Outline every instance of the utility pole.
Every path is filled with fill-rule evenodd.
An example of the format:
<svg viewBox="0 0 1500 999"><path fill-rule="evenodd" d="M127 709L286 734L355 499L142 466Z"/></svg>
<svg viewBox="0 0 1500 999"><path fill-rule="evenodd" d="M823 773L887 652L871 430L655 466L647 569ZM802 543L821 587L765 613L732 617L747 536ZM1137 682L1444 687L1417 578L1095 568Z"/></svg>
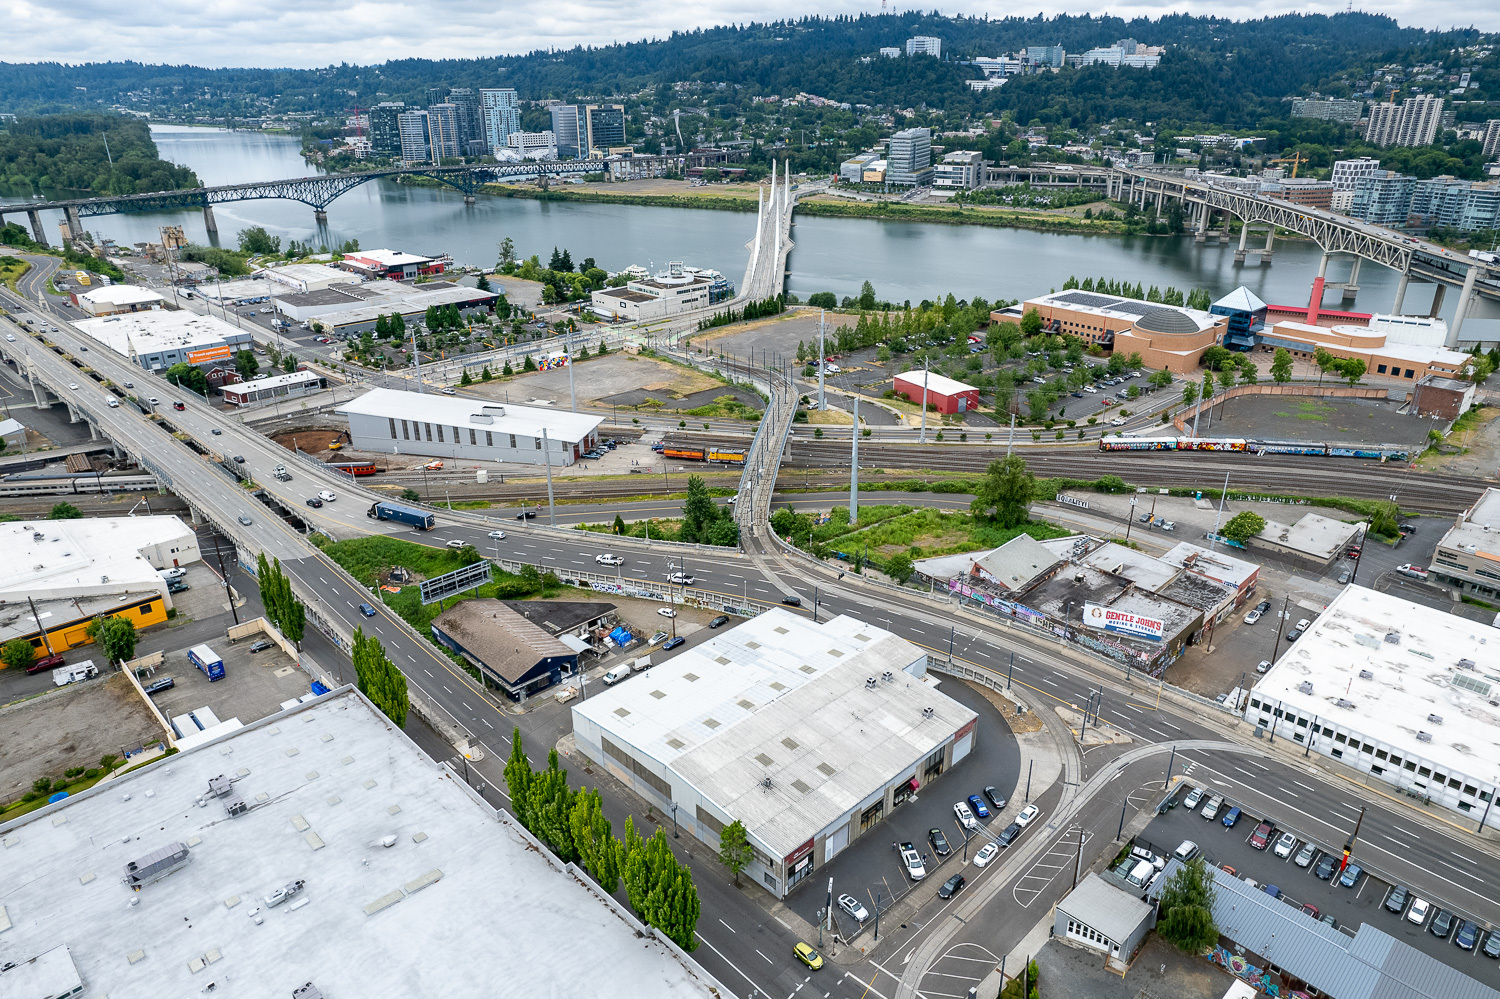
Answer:
<svg viewBox="0 0 1500 999"><path fill-rule="evenodd" d="M418 392L425 394L425 390L421 373L420 364L420 357L416 342L415 336L416 324L414 323L410 330L410 335L412 351L412 356Z"/></svg>
<svg viewBox="0 0 1500 999"><path fill-rule="evenodd" d="M1362 806L1354 829L1344 844L1343 855L1339 871L1340 875L1347 868L1353 848L1354 848L1366 809Z"/></svg>
<svg viewBox="0 0 1500 999"><path fill-rule="evenodd" d="M1221 525L1224 504L1227 497L1227 493L1229 480L1229 472L1226 471L1225 483L1221 495L1221 499L1217 516L1215 528L1213 534L1210 538L1210 551L1213 551L1216 545L1219 529Z"/></svg>
<svg viewBox="0 0 1500 999"><path fill-rule="evenodd" d="M858 521L858 470L859 410L859 396L857 391L855 395L853 416L854 420L851 437L851 475L849 520L851 527Z"/></svg>
<svg viewBox="0 0 1500 999"><path fill-rule="evenodd" d="M1085 831L1083 827L1079 825L1078 830L1079 837L1078 851L1073 881L1073 889L1076 890L1078 881L1081 874L1081 869ZM1122 810L1122 820L1123 818L1123 808Z"/></svg>
<svg viewBox="0 0 1500 999"><path fill-rule="evenodd" d="M571 411L577 413L575 380L574 371L574 356L571 345L573 332L571 326L565 327L565 349L569 374L570 402Z"/></svg>
<svg viewBox="0 0 1500 999"><path fill-rule="evenodd" d="M826 358L824 340L825 320L826 310L820 310L818 374L819 381L818 402L819 411L826 411L825 386L825 362Z"/></svg>
<svg viewBox="0 0 1500 999"><path fill-rule="evenodd" d="M549 526L555 527L555 509L552 478L550 468L550 444L545 426L542 431L542 438L548 495L549 517Z"/></svg>
<svg viewBox="0 0 1500 999"><path fill-rule="evenodd" d="M1016 413L1011 413L1010 428L1006 455L1007 459L1011 456L1014 440L1014 434L1016 418Z"/></svg>
<svg viewBox="0 0 1500 999"><path fill-rule="evenodd" d="M929 369L928 368L928 359L924 357L924 366L922 400L921 411L921 427L919 443L925 444L926 436L926 421Z"/></svg>
<svg viewBox="0 0 1500 999"><path fill-rule="evenodd" d="M224 566L222 556L222 549L216 540L214 546L214 550L220 571L221 578L232 615L233 620L236 626L240 623L233 600L233 595Z"/></svg>

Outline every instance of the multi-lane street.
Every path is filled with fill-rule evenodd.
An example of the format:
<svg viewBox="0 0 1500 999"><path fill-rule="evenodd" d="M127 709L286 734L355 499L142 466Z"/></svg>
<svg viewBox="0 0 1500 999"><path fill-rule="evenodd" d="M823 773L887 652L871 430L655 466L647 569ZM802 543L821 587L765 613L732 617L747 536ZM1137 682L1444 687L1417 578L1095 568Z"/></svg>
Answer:
<svg viewBox="0 0 1500 999"><path fill-rule="evenodd" d="M239 455L258 486L335 539L380 531L428 546L460 541L499 561L539 565L567 578L596 570L659 592L667 574L685 565L698 578L687 593L706 601L778 603L785 595L801 597L801 613L848 614L872 622L985 676L1045 711L1083 702L1102 686L1101 720L1130 740L1081 752L1067 741L1062 779L1032 790L1043 816L953 901L938 900L932 880L905 895L862 954L843 949L815 981L824 993L843 996L960 995L1006 953L1072 884L1066 858L1083 838L1085 868L1109 847L1122 820L1156 803L1175 746L1174 771L1213 785L1267 814L1297 812L1307 832L1337 846L1362 807L1367 808L1356 856L1388 876L1463 908L1490 925L1500 924L1500 858L1462 826L1424 818L1382 791L1321 770L1319 763L1262 744L1220 708L1162 693L1157 684L1084 659L1039 635L1007 628L913 593L875 588L826 566L784 557L760 538L749 537L744 555L620 542L605 536L547 530L534 523L441 510L433 532L412 531L364 516L377 494L311 461L298 459L246 427L102 349L81 352L91 341L48 312L60 332L48 336L118 385L131 379L173 429L227 457ZM421 698L485 748L485 775L495 775L514 719L506 704L484 691L263 505L221 468L129 404L108 408L110 392L17 325L0 321L17 340L4 345L8 354L34 367L64 402L71 402L120 445L151 464L167 486L216 524L251 559L258 550L278 556L328 639L342 647L358 625L378 636ZM791 957L791 944L810 930L792 911L769 911L716 876L712 857L696 850L704 908L697 959L744 995L789 996L810 977ZM1362 478L1381 474L1406 487L1398 470L1351 463L1315 467L1353 490ZM988 824L996 832L1013 816L1025 792L1017 781L1011 806ZM326 488L338 498L314 511L303 500ZM533 759L544 757L550 744L533 733L526 746ZM617 552L627 561L616 570L602 570L595 558ZM338 655L322 638L309 640L322 659ZM270 473L278 463L287 464L293 479L279 482ZM1255 469L1280 470L1280 463L1258 459ZM12 301L13 310L37 311L34 305ZM358 612L364 602L374 605L374 618ZM610 803L621 819L623 802Z"/></svg>

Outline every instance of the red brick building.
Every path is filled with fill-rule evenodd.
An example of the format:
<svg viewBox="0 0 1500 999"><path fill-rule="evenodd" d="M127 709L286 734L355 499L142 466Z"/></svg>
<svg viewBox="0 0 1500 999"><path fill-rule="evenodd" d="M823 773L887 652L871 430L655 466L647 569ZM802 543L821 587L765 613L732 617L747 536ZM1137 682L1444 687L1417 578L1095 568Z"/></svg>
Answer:
<svg viewBox="0 0 1500 999"><path fill-rule="evenodd" d="M934 406L941 414L954 414L977 410L979 406L979 389L939 374L926 373L926 404ZM923 402L923 387L924 371L910 371L896 376L893 385L895 393L920 406Z"/></svg>

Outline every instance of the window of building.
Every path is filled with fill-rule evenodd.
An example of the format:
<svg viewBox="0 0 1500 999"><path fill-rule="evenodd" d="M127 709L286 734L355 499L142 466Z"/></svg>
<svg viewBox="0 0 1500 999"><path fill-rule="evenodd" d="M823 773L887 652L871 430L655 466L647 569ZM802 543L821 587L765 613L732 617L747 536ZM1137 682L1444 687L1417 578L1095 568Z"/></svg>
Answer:
<svg viewBox="0 0 1500 999"><path fill-rule="evenodd" d="M1415 373L1414 369L1406 369L1404 377L1407 379L1412 379Z"/></svg>
<svg viewBox="0 0 1500 999"><path fill-rule="evenodd" d="M486 447L493 447L493 436L491 431L486 431Z"/></svg>
<svg viewBox="0 0 1500 999"><path fill-rule="evenodd" d="M1477 795L1478 791L1476 786L1469 784L1465 784L1463 787L1462 793L1468 796L1473 797Z"/></svg>
<svg viewBox="0 0 1500 999"><path fill-rule="evenodd" d="M393 440L397 440L396 422L395 418L389 418L390 434Z"/></svg>
<svg viewBox="0 0 1500 999"><path fill-rule="evenodd" d="M1368 743L1364 743L1361 748L1364 753L1373 754L1374 750L1374 746Z"/></svg>
<svg viewBox="0 0 1500 999"><path fill-rule="evenodd" d="M1447 775L1439 772L1434 772L1432 775L1433 780L1439 785L1444 785L1447 781Z"/></svg>
<svg viewBox="0 0 1500 999"><path fill-rule="evenodd" d="M535 449L538 450L542 450L543 443L541 438L539 437L534 439Z"/></svg>
<svg viewBox="0 0 1500 999"><path fill-rule="evenodd" d="M444 427L441 425L437 425L437 440L441 443L445 442L444 435Z"/></svg>
<svg viewBox="0 0 1500 999"><path fill-rule="evenodd" d="M1296 724L1298 727L1305 728L1308 726L1308 719L1299 716L1296 719Z"/></svg>
<svg viewBox="0 0 1500 999"><path fill-rule="evenodd" d="M860 832L863 833L882 819L884 808L884 800L880 799L864 810L860 817Z"/></svg>
<svg viewBox="0 0 1500 999"><path fill-rule="evenodd" d="M477 445L476 432L473 428L469 428L469 443L472 445Z"/></svg>
<svg viewBox="0 0 1500 999"><path fill-rule="evenodd" d="M1463 783L1457 778L1450 777L1448 781L1448 785L1450 789L1459 790Z"/></svg>
<svg viewBox="0 0 1500 999"><path fill-rule="evenodd" d="M425 424L426 432L426 440L430 443L433 439L433 429L430 423Z"/></svg>
<svg viewBox="0 0 1500 999"><path fill-rule="evenodd" d="M509 445L511 449L517 449L517 444L516 435L512 433L513 434L509 434Z"/></svg>
<svg viewBox="0 0 1500 999"><path fill-rule="evenodd" d="M1341 733L1336 733L1334 736L1334 741L1338 743L1342 744L1347 742L1347 738L1345 734Z"/></svg>
<svg viewBox="0 0 1500 999"><path fill-rule="evenodd" d="M1335 748L1330 750L1330 755L1336 758L1342 758L1343 754L1343 751Z"/></svg>
<svg viewBox="0 0 1500 999"><path fill-rule="evenodd" d="M1387 371L1387 364L1381 364L1377 366L1377 372L1380 374L1385 374Z"/></svg>
<svg viewBox="0 0 1500 999"><path fill-rule="evenodd" d="M1250 701L1250 707L1258 709L1261 707L1261 703L1259 699L1253 696Z"/></svg>
<svg viewBox="0 0 1500 999"><path fill-rule="evenodd" d="M1385 749L1377 749L1375 753L1376 758L1384 761L1389 757Z"/></svg>
<svg viewBox="0 0 1500 999"><path fill-rule="evenodd" d="M1421 777L1428 778L1432 776L1432 773L1430 768L1424 766L1419 768L1418 772Z"/></svg>
<svg viewBox="0 0 1500 999"><path fill-rule="evenodd" d="M403 419L401 423L403 439L410 441L409 424L407 420Z"/></svg>
<svg viewBox="0 0 1500 999"><path fill-rule="evenodd" d="M1405 769L1408 771L1414 771L1417 769L1416 762L1408 760L1403 763Z"/></svg>
<svg viewBox="0 0 1500 999"><path fill-rule="evenodd" d="M1390 761L1393 767L1401 767L1403 763L1403 759L1395 754L1391 754Z"/></svg>
<svg viewBox="0 0 1500 999"><path fill-rule="evenodd" d="M940 749L926 760L924 770L924 780L928 780L941 774L944 768L944 760L945 754L944 750Z"/></svg>
<svg viewBox="0 0 1500 999"><path fill-rule="evenodd" d="M148 615L152 611L154 604L152 603L147 603L140 606L140 614L143 616Z"/></svg>

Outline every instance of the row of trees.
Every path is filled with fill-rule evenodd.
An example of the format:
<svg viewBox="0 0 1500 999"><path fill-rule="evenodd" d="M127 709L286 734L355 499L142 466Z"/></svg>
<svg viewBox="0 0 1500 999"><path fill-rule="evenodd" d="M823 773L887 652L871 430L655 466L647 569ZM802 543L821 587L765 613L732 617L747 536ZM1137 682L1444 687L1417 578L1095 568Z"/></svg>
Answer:
<svg viewBox="0 0 1500 999"><path fill-rule="evenodd" d="M1070 276L1063 284L1063 290L1078 290L1098 293L1207 311L1213 305L1211 296L1207 289L1194 289L1186 293L1171 286L1161 289L1154 285L1146 289L1139 282L1134 285L1101 277L1097 280L1085 277L1081 282L1074 276Z"/></svg>
<svg viewBox="0 0 1500 999"><path fill-rule="evenodd" d="M735 547L739 542L739 526L735 521L732 507L721 507L715 504L703 479L696 475L691 475L688 480L686 498L683 509L683 523L677 539L683 542Z"/></svg>
<svg viewBox="0 0 1500 999"><path fill-rule="evenodd" d="M268 618L288 640L300 645L305 632L306 614L305 605L293 595L288 578L282 569L278 558L269 563L263 552L257 557L257 573L261 600Z"/></svg>
<svg viewBox="0 0 1500 999"><path fill-rule="evenodd" d="M611 823L603 814L601 797L597 789L571 789L555 748L549 751L546 770L534 771L524 751L519 729L514 729L510 756L504 771L513 814L517 820L563 861L581 865L606 892L613 894L623 880L628 903L643 922L656 928L685 951L697 949L695 929L701 907L690 869L673 856L664 830L659 827L649 839L636 833L633 817L626 819L624 840L613 837Z"/></svg>
<svg viewBox="0 0 1500 999"><path fill-rule="evenodd" d="M697 328L701 331L732 324L737 322L777 315L785 310L785 293L757 302L748 302L740 311L730 308L709 318L700 320Z"/></svg>
<svg viewBox="0 0 1500 999"><path fill-rule="evenodd" d="M400 729L404 726L409 707L409 697L406 677L389 659L382 644L372 636L366 636L360 626L354 634L351 656L356 673L357 688Z"/></svg>

